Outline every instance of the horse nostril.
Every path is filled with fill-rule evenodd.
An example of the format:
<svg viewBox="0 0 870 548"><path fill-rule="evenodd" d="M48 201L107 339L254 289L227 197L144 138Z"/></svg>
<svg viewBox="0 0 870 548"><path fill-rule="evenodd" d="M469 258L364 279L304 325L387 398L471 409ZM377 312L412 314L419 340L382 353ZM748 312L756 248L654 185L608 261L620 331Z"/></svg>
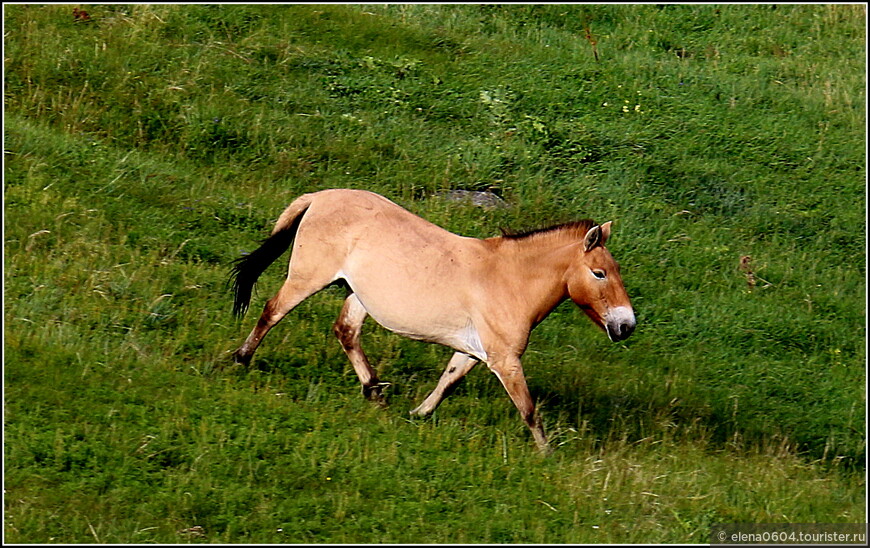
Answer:
<svg viewBox="0 0 870 548"><path fill-rule="evenodd" d="M621 341L629 337L635 329L636 322L632 309L625 307L621 307L614 310L606 324L606 330L612 341L616 342Z"/></svg>
<svg viewBox="0 0 870 548"><path fill-rule="evenodd" d="M635 326L635 322L622 322L616 325L614 332L614 341L621 341L626 339L633 333Z"/></svg>

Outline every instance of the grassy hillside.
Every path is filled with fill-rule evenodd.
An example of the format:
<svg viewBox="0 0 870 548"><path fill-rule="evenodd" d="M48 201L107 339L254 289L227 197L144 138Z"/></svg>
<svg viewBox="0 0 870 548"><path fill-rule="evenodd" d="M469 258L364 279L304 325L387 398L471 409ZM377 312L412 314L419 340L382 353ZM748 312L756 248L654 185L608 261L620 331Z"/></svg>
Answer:
<svg viewBox="0 0 870 548"><path fill-rule="evenodd" d="M70 5L4 5L5 78L4 235L5 541L22 543L271 542L366 543L707 543L711 523L865 523L866 397L866 18L864 5L720 6L532 5L94 5L76 19ZM234 321L226 281L231 260L256 247L286 204L301 193L334 186L374 190L453 232L480 237L585 217L615 222L611 243L636 310L639 328L627 342L613 344L568 302L535 330L523 365L557 452L542 458L497 379L480 366L429 420L407 415L432 389L451 351L397 337L369 321L362 342L383 379L391 382L386 410L361 400L357 378L330 331L344 294L331 288L303 303L269 334L249 370L230 365L229 353L241 343L286 270L283 259L263 276L247 319ZM456 189L494 192L510 206L490 211L439 196ZM755 284L739 265L747 255Z"/></svg>

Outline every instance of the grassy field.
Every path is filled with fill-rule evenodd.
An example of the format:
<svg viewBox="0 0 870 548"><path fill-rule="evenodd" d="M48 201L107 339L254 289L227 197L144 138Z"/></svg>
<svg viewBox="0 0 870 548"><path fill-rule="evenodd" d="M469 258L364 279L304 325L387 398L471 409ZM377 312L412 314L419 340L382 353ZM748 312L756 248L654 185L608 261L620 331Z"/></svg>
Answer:
<svg viewBox="0 0 870 548"><path fill-rule="evenodd" d="M4 5L4 541L16 543L707 543L712 523L866 523L866 12L860 5L93 5L77 20L70 5ZM331 288L304 302L267 336L250 369L232 366L229 354L241 343L286 270L283 259L264 274L246 319L233 320L226 282L232 260L255 248L288 202L301 193L334 186L376 191L453 232L480 237L586 217L615 223L610 243L638 315L638 330L624 343L613 344L569 302L535 330L523 365L556 452L543 458L496 378L479 366L429 420L407 414L434 386L451 350L400 338L368 321L362 342L389 388L386 409L369 405L331 329L344 293ZM495 192L509 207L487 210L438 196L454 189ZM754 286L740 263L750 255Z"/></svg>

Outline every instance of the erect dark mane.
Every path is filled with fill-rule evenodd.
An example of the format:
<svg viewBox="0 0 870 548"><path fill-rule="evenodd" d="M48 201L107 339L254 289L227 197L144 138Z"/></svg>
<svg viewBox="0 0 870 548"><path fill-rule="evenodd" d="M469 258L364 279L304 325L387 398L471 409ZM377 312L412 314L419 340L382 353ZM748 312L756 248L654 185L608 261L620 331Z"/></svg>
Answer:
<svg viewBox="0 0 870 548"><path fill-rule="evenodd" d="M543 228L534 229L520 232L513 232L508 230L502 229L502 238L514 240L524 239L539 235L561 232L572 232L578 234L581 238L595 225L594 221L587 219L580 220L559 224Z"/></svg>

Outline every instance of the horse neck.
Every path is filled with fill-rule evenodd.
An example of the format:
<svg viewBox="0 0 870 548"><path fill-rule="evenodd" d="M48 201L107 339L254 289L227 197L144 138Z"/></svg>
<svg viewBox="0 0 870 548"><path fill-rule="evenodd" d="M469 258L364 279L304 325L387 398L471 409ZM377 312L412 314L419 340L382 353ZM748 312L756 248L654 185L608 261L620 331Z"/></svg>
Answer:
<svg viewBox="0 0 870 548"><path fill-rule="evenodd" d="M498 238L498 250L502 256L499 262L504 268L504 275L515 279L519 289L523 292L529 308L527 312L533 325L539 323L559 304L568 297L567 272L580 249L581 242L574 238L548 234L542 234L520 239Z"/></svg>

